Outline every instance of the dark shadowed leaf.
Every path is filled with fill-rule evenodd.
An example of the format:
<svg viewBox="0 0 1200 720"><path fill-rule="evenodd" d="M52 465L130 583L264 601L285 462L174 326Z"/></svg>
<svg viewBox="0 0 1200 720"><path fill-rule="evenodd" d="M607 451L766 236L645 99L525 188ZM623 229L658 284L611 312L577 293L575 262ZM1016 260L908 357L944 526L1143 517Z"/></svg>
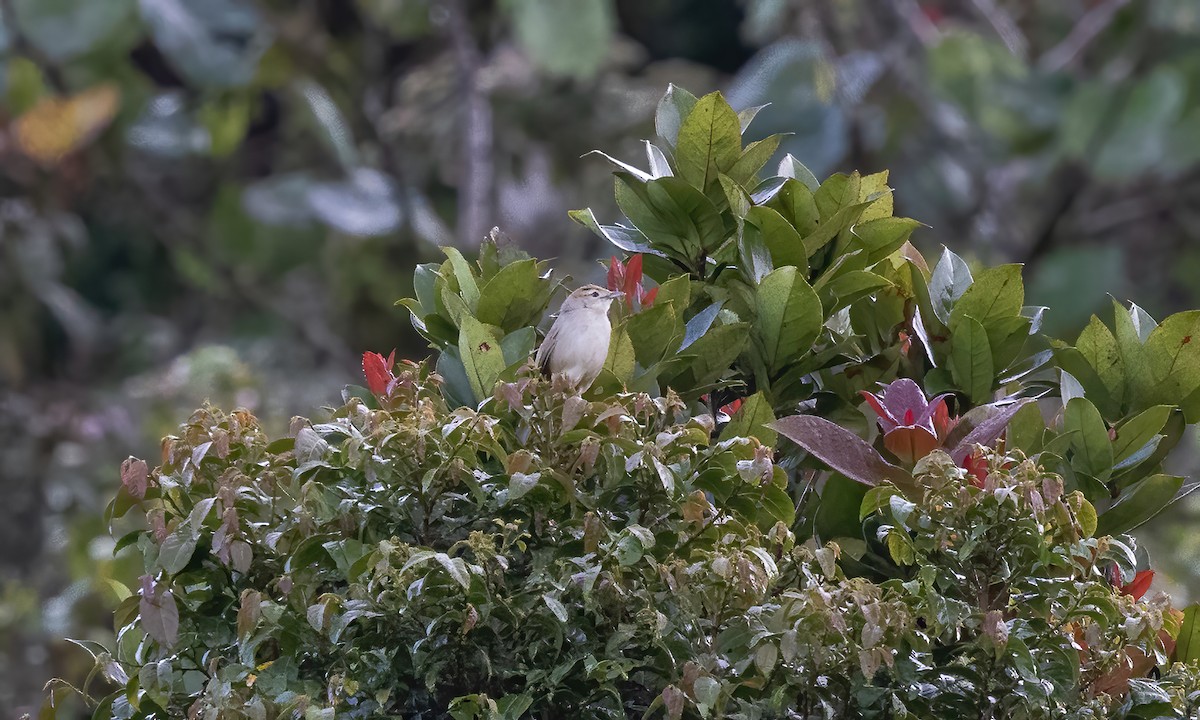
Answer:
<svg viewBox="0 0 1200 720"><path fill-rule="evenodd" d="M1184 478L1163 474L1156 474L1139 481L1123 491L1117 502L1099 517L1097 532L1103 535L1114 535L1129 532L1153 517L1170 504L1183 485Z"/></svg>

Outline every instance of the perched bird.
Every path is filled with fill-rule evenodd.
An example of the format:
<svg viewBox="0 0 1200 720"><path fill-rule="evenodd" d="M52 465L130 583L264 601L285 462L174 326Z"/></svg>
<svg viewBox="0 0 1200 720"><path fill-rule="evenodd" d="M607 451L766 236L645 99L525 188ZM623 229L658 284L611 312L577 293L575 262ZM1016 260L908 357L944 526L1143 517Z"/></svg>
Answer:
<svg viewBox="0 0 1200 720"><path fill-rule="evenodd" d="M611 336L611 324L607 313L613 300L624 295L619 291L611 291L599 286L589 284L576 289L563 301L559 313L537 353L536 361L543 374L562 377L568 386L579 392L586 390L598 376L607 357Z"/></svg>

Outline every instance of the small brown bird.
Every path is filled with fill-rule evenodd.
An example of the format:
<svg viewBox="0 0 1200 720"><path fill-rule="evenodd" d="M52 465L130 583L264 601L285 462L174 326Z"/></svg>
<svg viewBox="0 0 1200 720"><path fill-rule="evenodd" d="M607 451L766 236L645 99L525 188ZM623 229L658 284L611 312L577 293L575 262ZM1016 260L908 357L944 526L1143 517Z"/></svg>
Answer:
<svg viewBox="0 0 1200 720"><path fill-rule="evenodd" d="M576 289L562 303L559 313L537 353L536 361L543 374L562 377L571 388L582 393L592 384L602 369L608 353L612 330L608 310L613 300L624 295L619 291L611 291L599 286L589 284Z"/></svg>

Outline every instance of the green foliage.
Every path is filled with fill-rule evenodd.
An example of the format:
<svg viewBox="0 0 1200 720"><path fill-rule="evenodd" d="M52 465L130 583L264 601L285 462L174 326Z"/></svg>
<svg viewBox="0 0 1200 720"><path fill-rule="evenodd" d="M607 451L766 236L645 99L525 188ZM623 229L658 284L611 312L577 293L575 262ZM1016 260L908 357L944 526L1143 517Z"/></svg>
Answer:
<svg viewBox="0 0 1200 720"><path fill-rule="evenodd" d="M270 441L249 413L202 409L164 444L160 468L129 460L110 518L140 507L149 523L116 543L142 552L146 575L117 611L117 642L97 669L121 687L99 703L99 717L272 716L664 717L1189 717L1200 691L1195 665L1168 665L1183 623L1189 631L1176 659L1191 661L1194 618L1174 610L1162 594L1142 600L1150 576L1127 532L1177 498L1184 479L1163 473L1163 460L1182 435L1198 386L1192 312L1155 324L1142 312L1119 309L1115 332L1096 321L1074 347L1037 335L1042 308L1027 308L1018 265L976 271L947 249L933 269L907 239L920 223L895 217L886 175L835 174L820 183L791 156L768 179L756 177L774 150L740 141L753 113L738 113L717 93L697 99L673 87L658 107L661 146L647 145L648 173L617 160L615 198L632 225L599 225L590 209L572 216L634 257L610 264L609 287L624 289L603 374L582 397L537 376L529 358L556 283L544 265L510 248L495 231L474 262L450 247L445 262L417 267L413 298L400 301L438 356L435 366L363 356L369 391L347 390L344 404L317 422L296 417L286 438Z"/></svg>

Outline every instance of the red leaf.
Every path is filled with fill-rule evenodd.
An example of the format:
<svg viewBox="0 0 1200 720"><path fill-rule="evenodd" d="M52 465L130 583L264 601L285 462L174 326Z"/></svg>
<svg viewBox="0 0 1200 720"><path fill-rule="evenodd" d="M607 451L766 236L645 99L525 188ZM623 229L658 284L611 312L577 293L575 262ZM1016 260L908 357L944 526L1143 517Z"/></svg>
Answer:
<svg viewBox="0 0 1200 720"><path fill-rule="evenodd" d="M986 460L981 453L973 453L962 460L961 467L965 468L971 477L970 483L978 488L982 488L987 477L988 473L988 469Z"/></svg>
<svg viewBox="0 0 1200 720"><path fill-rule="evenodd" d="M648 307L652 305L656 298L659 289L657 286L652 289L642 294L641 301L642 307Z"/></svg>
<svg viewBox="0 0 1200 720"><path fill-rule="evenodd" d="M902 469L889 463L864 440L850 431L823 418L810 415L798 415L780 419L768 425L806 450L833 469L856 481L872 487L883 481L889 481L901 487L911 486L911 475Z"/></svg>
<svg viewBox="0 0 1200 720"><path fill-rule="evenodd" d="M1131 596L1136 600L1140 600L1148 590L1153 580L1155 572L1154 570L1148 569L1136 573L1134 578L1130 583L1120 587L1121 594Z"/></svg>
<svg viewBox="0 0 1200 720"><path fill-rule="evenodd" d="M885 432L889 431L899 425L899 422L883 404L878 396L864 390L859 393L877 414L881 428Z"/></svg>
<svg viewBox="0 0 1200 720"><path fill-rule="evenodd" d="M640 286L643 274L643 258L641 254L634 254L627 262L625 266L624 288L623 289L627 298L631 298L638 297L638 287Z"/></svg>
<svg viewBox="0 0 1200 720"><path fill-rule="evenodd" d="M743 399L738 398L723 406L718 410L730 416L734 415L743 404Z"/></svg>
<svg viewBox="0 0 1200 720"><path fill-rule="evenodd" d="M392 379L393 379L388 362L381 354L368 351L363 354L362 366L369 390L376 396L385 395Z"/></svg>
<svg viewBox="0 0 1200 720"><path fill-rule="evenodd" d="M607 275L607 287L610 291L621 289L624 283L625 267L616 256L612 256L610 260L610 264Z"/></svg>

